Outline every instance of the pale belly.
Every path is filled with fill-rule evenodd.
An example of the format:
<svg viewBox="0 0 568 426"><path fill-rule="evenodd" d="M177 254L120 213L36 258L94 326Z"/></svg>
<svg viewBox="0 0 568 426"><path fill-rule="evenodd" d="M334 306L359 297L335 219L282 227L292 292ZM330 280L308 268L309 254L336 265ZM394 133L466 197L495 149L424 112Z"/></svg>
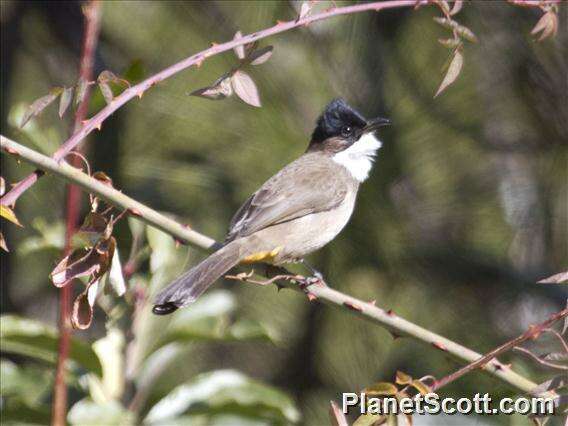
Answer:
<svg viewBox="0 0 568 426"><path fill-rule="evenodd" d="M262 250L274 251L275 255L272 263L281 264L297 260L302 258L324 246L335 238L347 224L353 212L356 194L354 193L347 198L336 208L331 211L310 214L286 223L275 225L258 232L253 236L249 237L254 246Z"/></svg>

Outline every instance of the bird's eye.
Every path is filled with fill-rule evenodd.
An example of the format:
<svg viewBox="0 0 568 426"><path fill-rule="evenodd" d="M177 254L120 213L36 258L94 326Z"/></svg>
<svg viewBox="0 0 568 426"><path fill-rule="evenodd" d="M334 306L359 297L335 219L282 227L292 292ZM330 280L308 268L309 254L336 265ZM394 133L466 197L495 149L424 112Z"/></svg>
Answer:
<svg viewBox="0 0 568 426"><path fill-rule="evenodd" d="M351 126L347 126L347 125L342 127L341 132L342 136L347 137L351 136L352 132L353 132L353 128Z"/></svg>

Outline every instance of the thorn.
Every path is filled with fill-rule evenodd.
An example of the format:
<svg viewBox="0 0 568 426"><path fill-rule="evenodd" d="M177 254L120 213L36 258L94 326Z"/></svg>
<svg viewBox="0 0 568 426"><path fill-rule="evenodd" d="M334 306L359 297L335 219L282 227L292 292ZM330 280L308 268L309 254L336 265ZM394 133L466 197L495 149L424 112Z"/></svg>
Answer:
<svg viewBox="0 0 568 426"><path fill-rule="evenodd" d="M144 94L144 91L143 90L139 91L136 95L137 95L139 99L143 99L142 98Z"/></svg>
<svg viewBox="0 0 568 426"><path fill-rule="evenodd" d="M395 315L392 309L390 309L386 311L387 315L391 316L395 316Z"/></svg>
<svg viewBox="0 0 568 426"><path fill-rule="evenodd" d="M210 48L214 48L218 46L219 44L215 42L211 42L210 46L212 47Z"/></svg>
<svg viewBox="0 0 568 426"><path fill-rule="evenodd" d="M286 24L286 21L277 20L276 23L277 25L281 25Z"/></svg>
<svg viewBox="0 0 568 426"><path fill-rule="evenodd" d="M20 155L18 151L16 149L9 147L5 147L4 150L8 153L12 155Z"/></svg>
<svg viewBox="0 0 568 426"><path fill-rule="evenodd" d="M196 60L195 64L197 68L200 68L202 65L204 61L204 58L199 58L201 59Z"/></svg>
<svg viewBox="0 0 568 426"><path fill-rule="evenodd" d="M312 302L318 299L317 296L312 293L308 292L307 295L307 299L308 297L309 302Z"/></svg>
<svg viewBox="0 0 568 426"><path fill-rule="evenodd" d="M436 348L445 352L447 351L447 348L442 343L438 342L433 342L432 345L433 346Z"/></svg>
<svg viewBox="0 0 568 426"><path fill-rule="evenodd" d="M82 125L86 125L90 120L91 119L84 119L86 120L82 120L81 123Z"/></svg>
<svg viewBox="0 0 568 426"><path fill-rule="evenodd" d="M99 131L100 131L102 126L102 123L100 122L94 127Z"/></svg>
<svg viewBox="0 0 568 426"><path fill-rule="evenodd" d="M129 208L128 211L128 213L134 216L141 217L142 215L140 211L136 209Z"/></svg>
<svg viewBox="0 0 568 426"><path fill-rule="evenodd" d="M373 305L371 306L376 306L376 300L374 299L370 301L369 304Z"/></svg>
<svg viewBox="0 0 568 426"><path fill-rule="evenodd" d="M191 229L191 226L188 224L182 224L181 226L186 229Z"/></svg>
<svg viewBox="0 0 568 426"><path fill-rule="evenodd" d="M350 302L346 301L347 302L343 302L343 305L347 307L349 309L354 311L361 312L364 310L359 306Z"/></svg>

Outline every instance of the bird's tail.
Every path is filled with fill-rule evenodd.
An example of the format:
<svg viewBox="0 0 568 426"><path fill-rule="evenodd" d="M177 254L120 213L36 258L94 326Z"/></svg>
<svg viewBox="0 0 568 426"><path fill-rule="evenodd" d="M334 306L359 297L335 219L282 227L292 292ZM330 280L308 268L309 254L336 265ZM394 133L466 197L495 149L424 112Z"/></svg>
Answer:
<svg viewBox="0 0 568 426"><path fill-rule="evenodd" d="M153 309L153 313L160 315L165 315L173 312L177 309L192 303L209 287L226 272L239 263L241 256L241 244L237 241L233 241L209 256L200 263L183 274L174 281L157 295Z"/></svg>

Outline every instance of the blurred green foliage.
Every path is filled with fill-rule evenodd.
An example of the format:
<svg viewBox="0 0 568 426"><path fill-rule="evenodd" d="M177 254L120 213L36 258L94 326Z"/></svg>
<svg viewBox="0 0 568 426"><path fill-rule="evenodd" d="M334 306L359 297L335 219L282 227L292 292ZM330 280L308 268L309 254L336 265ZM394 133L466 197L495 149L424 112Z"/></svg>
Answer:
<svg viewBox="0 0 568 426"><path fill-rule="evenodd" d="M480 352L486 352L564 303L566 293L562 289L533 285L535 280L562 269L568 258L566 59L560 53L566 45L566 13L562 13L558 37L538 44L529 35L539 13L498 2L474 2L456 17L476 33L480 43L466 46L463 73L451 87L433 101L449 52L436 41L448 34L431 19L439 14L434 8L368 13L328 20L262 41L275 47L269 62L249 71L260 91L262 108L253 108L234 98L215 102L186 95L209 84L237 63L232 51L207 60L201 68L185 71L160 84L119 110L88 138L87 154L93 170L104 170L122 191L220 240L233 212L263 181L304 151L318 113L331 98L342 96L368 116L384 115L395 124L380 134L385 143L370 179L363 185L352 222L337 239L310 259L335 288L379 305ZM231 424L327 424L328 402L378 381L391 381L397 369L416 376L446 374L458 367L437 352L405 339L393 340L385 330L305 300L299 293L221 282L192 307L167 318L151 316L148 302L158 289L204 255L193 249L177 248L172 238L152 229L134 228L122 220L115 229L124 266L133 235L140 234L146 253L124 300L102 292L92 328L74 335L70 424ZM56 334L57 292L47 277L59 258L63 237L63 183L46 176L19 200L16 210L25 230L2 225L12 252L2 255L2 395L2 422L48 423ZM272 25L277 19L293 19L296 12L288 2L162 2L104 2L101 37L96 59L97 73L107 68L135 83L210 44L231 39L237 30L247 33ZM16 126L27 105L54 87L75 83L81 34L77 3L2 2L3 34L2 75L2 133L49 154L69 135L69 121L59 119L54 106L20 130ZM488 391L496 398L512 392L480 374L472 374L443 391L458 396ZM12 183L31 171L30 167L2 158L2 175ZM540 382L546 375L518 357L511 357L514 368ZM519 424L519 417L498 416L476 420L480 423ZM91 115L104 106L103 96L96 90L91 103Z"/></svg>

